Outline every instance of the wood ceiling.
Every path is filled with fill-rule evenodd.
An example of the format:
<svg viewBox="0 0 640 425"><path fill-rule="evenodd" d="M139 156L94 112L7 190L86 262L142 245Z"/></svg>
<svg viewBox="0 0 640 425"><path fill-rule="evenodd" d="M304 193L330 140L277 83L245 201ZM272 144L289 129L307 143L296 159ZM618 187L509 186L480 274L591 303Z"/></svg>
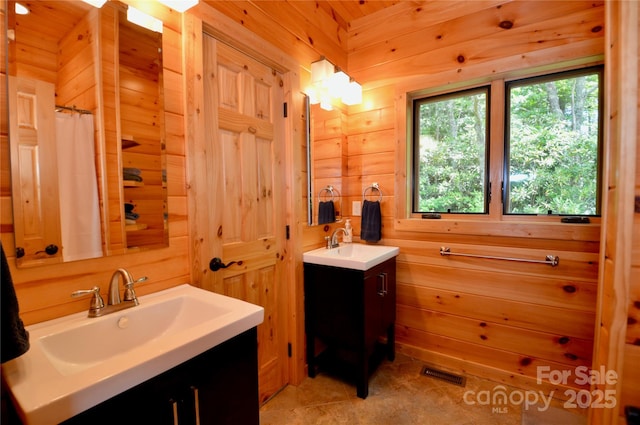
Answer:
<svg viewBox="0 0 640 425"><path fill-rule="evenodd" d="M398 3L401 0L316 0L315 2L319 8L323 10L330 15L346 30L351 22L356 19L372 14Z"/></svg>
<svg viewBox="0 0 640 425"><path fill-rule="evenodd" d="M45 32L66 33L77 23L80 18L93 7L80 1L54 0L52 1L39 1L21 2L30 9L30 14L24 17L17 17L18 21L27 19L37 23L29 25L35 25ZM402 0L303 0L332 18L344 32L348 32L350 22L375 13L398 3ZM290 6L289 1L280 3L279 8L286 8ZM215 8L217 1L203 0ZM14 8L15 0L9 0L10 11ZM245 1L239 1L235 4L252 3ZM49 24L56 21L56 25ZM255 4L260 5L262 0Z"/></svg>

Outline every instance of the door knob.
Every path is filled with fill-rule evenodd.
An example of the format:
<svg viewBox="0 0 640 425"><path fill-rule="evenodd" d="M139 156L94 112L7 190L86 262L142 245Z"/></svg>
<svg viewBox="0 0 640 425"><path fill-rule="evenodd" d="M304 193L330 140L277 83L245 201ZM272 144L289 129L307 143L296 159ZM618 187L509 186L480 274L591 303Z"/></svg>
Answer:
<svg viewBox="0 0 640 425"><path fill-rule="evenodd" d="M210 270L215 271L213 272L217 271L222 268L226 268L234 264L242 265L243 261L232 261L225 265L219 257L214 257L210 262L209 266Z"/></svg>
<svg viewBox="0 0 640 425"><path fill-rule="evenodd" d="M54 244L49 244L44 250L38 251L34 254L46 253L48 255L55 255L58 251L58 246Z"/></svg>

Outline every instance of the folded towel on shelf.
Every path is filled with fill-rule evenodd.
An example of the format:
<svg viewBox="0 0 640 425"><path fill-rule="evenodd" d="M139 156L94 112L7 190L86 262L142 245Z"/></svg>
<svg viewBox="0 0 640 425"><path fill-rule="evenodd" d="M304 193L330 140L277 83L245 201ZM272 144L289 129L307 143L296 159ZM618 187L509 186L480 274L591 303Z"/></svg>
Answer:
<svg viewBox="0 0 640 425"><path fill-rule="evenodd" d="M361 229L360 238L365 241L376 242L381 239L381 210L379 201L370 201L364 200L362 208L361 225Z"/></svg>
<svg viewBox="0 0 640 425"><path fill-rule="evenodd" d="M2 246L0 243L1 257L1 321L1 330L2 340L0 358L1 363L11 360L27 352L30 347L29 336L19 315L19 306L8 263Z"/></svg>
<svg viewBox="0 0 640 425"><path fill-rule="evenodd" d="M125 215L125 220L136 220L139 218L139 214L134 212L126 212Z"/></svg>
<svg viewBox="0 0 640 425"><path fill-rule="evenodd" d="M131 181L142 182L143 180L143 179L140 175L127 173L123 173L123 180L127 181Z"/></svg>
<svg viewBox="0 0 640 425"><path fill-rule="evenodd" d="M141 175L141 171L139 168L129 167L123 167L123 174L140 175Z"/></svg>
<svg viewBox="0 0 640 425"><path fill-rule="evenodd" d="M331 223L335 222L335 212L334 205L333 201L319 201L318 220L318 224L322 224Z"/></svg>

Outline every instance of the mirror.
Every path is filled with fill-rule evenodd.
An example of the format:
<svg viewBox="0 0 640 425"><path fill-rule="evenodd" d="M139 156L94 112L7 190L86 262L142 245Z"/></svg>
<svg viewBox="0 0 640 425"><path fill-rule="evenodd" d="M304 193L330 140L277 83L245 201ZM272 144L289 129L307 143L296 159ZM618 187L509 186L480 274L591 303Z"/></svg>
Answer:
<svg viewBox="0 0 640 425"><path fill-rule="evenodd" d="M308 225L318 225L341 221L342 217L342 204L343 188L342 177L347 175L347 160L346 113L342 110L335 107L330 111L322 109L319 104L309 105L306 97L308 126L307 137L307 159L309 204L308 205Z"/></svg>
<svg viewBox="0 0 640 425"><path fill-rule="evenodd" d="M100 10L79 1L34 0L24 4L30 10L28 15L15 14L15 1L8 1L8 27L9 122L14 230L18 267L27 267L123 253L168 245L166 175L165 171L162 42L162 35L129 23L126 19L126 5L110 0ZM74 121L74 130L68 130L68 121Z"/></svg>

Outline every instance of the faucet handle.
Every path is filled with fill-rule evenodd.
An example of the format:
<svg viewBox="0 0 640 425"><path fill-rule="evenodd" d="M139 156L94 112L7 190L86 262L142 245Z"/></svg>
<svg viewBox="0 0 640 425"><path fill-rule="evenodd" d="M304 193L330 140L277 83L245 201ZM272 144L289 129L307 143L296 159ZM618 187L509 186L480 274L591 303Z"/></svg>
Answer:
<svg viewBox="0 0 640 425"><path fill-rule="evenodd" d="M86 295L93 295L91 301L89 311L94 313L105 307L103 299L100 294L100 289L98 286L94 286L92 289L86 290L78 290L71 293L71 297L75 297L74 298Z"/></svg>
<svg viewBox="0 0 640 425"><path fill-rule="evenodd" d="M146 281L149 278L145 276L142 277L134 281L125 282L124 285L125 290L124 291L124 301L134 301L137 306L138 302L133 285L140 282Z"/></svg>

